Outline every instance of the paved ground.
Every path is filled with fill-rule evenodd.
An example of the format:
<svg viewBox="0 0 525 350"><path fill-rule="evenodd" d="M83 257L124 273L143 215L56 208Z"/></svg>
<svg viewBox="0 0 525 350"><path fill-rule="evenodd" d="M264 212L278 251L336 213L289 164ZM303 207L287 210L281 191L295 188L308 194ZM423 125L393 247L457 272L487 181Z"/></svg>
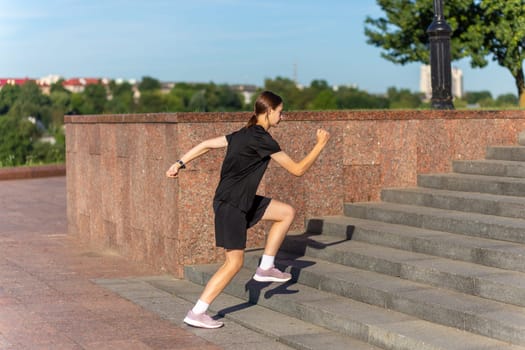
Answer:
<svg viewBox="0 0 525 350"><path fill-rule="evenodd" d="M145 266L131 262L110 251L100 252L82 244L74 237L67 235L66 214L66 181L64 177L36 179L0 181L0 350L19 350L112 349L133 350L196 349L209 350L214 349L257 350L261 349L288 350L288 346L278 342L276 336L262 335L243 326L243 314L239 315L241 323L232 322L230 318L224 319L225 327L217 330L206 330L189 327L181 321L203 288L169 276L157 276ZM225 295L218 299L217 304L235 305L236 301ZM166 290L165 286L183 285L178 289L184 298ZM268 318L261 319L262 309L256 313L260 322L268 322Z"/></svg>
<svg viewBox="0 0 525 350"><path fill-rule="evenodd" d="M179 326L93 282L96 279L108 279L147 276L153 273L143 266L131 263L109 252L93 251L66 234L66 194L64 177L38 179L0 181L0 349L22 350L27 349L124 349L128 350L139 349L219 349L220 347L203 338L196 335L191 327Z"/></svg>

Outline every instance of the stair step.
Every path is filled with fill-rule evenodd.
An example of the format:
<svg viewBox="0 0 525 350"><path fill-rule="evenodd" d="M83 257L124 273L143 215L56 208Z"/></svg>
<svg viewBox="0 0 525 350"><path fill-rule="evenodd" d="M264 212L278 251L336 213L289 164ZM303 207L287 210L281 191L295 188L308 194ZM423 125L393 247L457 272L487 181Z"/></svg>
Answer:
<svg viewBox="0 0 525 350"><path fill-rule="evenodd" d="M487 153L486 158L489 159L505 160L518 161L525 161L525 146L493 146L487 148Z"/></svg>
<svg viewBox="0 0 525 350"><path fill-rule="evenodd" d="M495 268L428 255L390 248L357 241L341 241L339 237L324 235L316 235L307 234L300 236L288 236L282 246L282 250L294 254L323 260L334 263L405 279L413 282L424 283L437 287L452 289L459 292L519 306L525 306L525 274L513 271L507 271Z"/></svg>
<svg viewBox="0 0 525 350"><path fill-rule="evenodd" d="M389 203L378 202L376 203L359 203L345 204L344 209L345 215L358 218L373 220L416 227L427 228L433 230L463 234L472 236L519 243L525 243L525 220L520 219L470 213L448 210Z"/></svg>
<svg viewBox="0 0 525 350"><path fill-rule="evenodd" d="M255 304L248 303L242 299L223 293L211 304L209 310L228 320L232 321L242 326L293 348L306 350L329 349L339 349L376 350L380 349L357 339L311 324ZM186 280L159 280L149 281L150 284L157 288L193 304L200 296L204 287L187 281Z"/></svg>
<svg viewBox="0 0 525 350"><path fill-rule="evenodd" d="M332 263L310 257L300 257L288 254L282 254L279 266L286 266L291 272L297 282L304 285L361 302L393 310L425 320L443 325L452 327L516 344L525 345L525 309L523 308L452 291L381 274ZM261 252L256 252L246 254L245 265L253 271L257 266Z"/></svg>
<svg viewBox="0 0 525 350"><path fill-rule="evenodd" d="M149 311L190 333L194 334L225 350L254 349L292 350L298 348L288 346L278 341L277 337L261 333L243 326L238 322L231 321L229 316L224 317L225 328L215 330L206 330L189 326L183 322L187 312L195 304L195 300L188 301L187 298L182 298L169 291L174 289L184 295L189 294L194 290L200 289L202 292L202 287L184 280L179 280L167 275L155 276L130 277L118 279L95 279L91 281L111 291ZM122 349L127 350L136 349L145 347L110 346L99 346L95 349ZM178 343L173 345L170 349L190 349L182 344ZM65 349L54 346L46 349ZM307 334L311 331L306 327L304 332ZM218 303L222 302L222 295L219 299ZM214 305L209 308L213 312Z"/></svg>
<svg viewBox="0 0 525 350"><path fill-rule="evenodd" d="M475 175L450 173L448 174L428 174L418 175L417 185L423 187L455 191L472 192L486 193L498 195L525 197L525 179L519 178L504 178L495 176Z"/></svg>
<svg viewBox="0 0 525 350"><path fill-rule="evenodd" d="M327 216L320 218L311 218L307 223L308 233L335 236L341 240L349 240L362 242L435 256L504 269L525 272L525 245L517 243L507 242L426 229L343 216Z"/></svg>
<svg viewBox="0 0 525 350"><path fill-rule="evenodd" d="M491 176L525 178L525 162L508 161L490 160L456 160L452 162L452 170L457 173L482 175Z"/></svg>
<svg viewBox="0 0 525 350"><path fill-rule="evenodd" d="M351 336L381 348L395 350L438 350L447 349L452 350L479 349L488 348L523 350L524 347L508 343L516 336L512 334L502 341L422 320L412 316L342 297L300 284L290 282L283 284L259 283L252 280L253 270L243 268L236 276L228 286L225 291L229 294L285 314L322 327ZM220 265L202 265L200 266L188 266L185 271L187 278L196 283L205 284ZM496 316L499 312L495 310L490 316ZM433 312L431 304L427 312ZM510 325L511 329L515 329L515 325ZM480 328L487 328L480 324Z"/></svg>
<svg viewBox="0 0 525 350"><path fill-rule="evenodd" d="M442 209L470 212L516 218L525 219L525 197L504 196L480 193L452 191L419 187L415 188L385 189L381 192L381 199L385 202L432 207Z"/></svg>

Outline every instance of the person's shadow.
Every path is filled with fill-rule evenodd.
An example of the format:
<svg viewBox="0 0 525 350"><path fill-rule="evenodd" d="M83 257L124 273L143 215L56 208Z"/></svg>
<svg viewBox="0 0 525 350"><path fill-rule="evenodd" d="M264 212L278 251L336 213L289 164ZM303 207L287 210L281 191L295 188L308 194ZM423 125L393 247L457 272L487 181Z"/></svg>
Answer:
<svg viewBox="0 0 525 350"><path fill-rule="evenodd" d="M310 220L306 232L300 235L287 236L281 247L281 251L276 255L276 267L283 270L289 267L292 278L290 281L280 284L275 287L264 292L264 298L269 299L275 295L294 294L300 291L296 289L290 289L299 279L302 270L316 263L303 258L306 252L309 247L315 249L322 249L351 240L355 227L350 225L346 227L345 237L334 241L322 242L310 238L321 234L309 232L322 232L323 224L323 220ZM251 278L245 285L245 291L248 292L249 297L247 302L220 310L214 318L222 318L228 314L248 308L259 303L262 292L274 283L270 282L258 282Z"/></svg>

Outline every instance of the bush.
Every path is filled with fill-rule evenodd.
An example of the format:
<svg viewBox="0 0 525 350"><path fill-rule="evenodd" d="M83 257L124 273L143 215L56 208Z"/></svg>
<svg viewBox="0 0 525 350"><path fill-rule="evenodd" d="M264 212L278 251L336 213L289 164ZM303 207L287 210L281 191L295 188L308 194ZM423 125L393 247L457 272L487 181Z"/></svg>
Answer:
<svg viewBox="0 0 525 350"><path fill-rule="evenodd" d="M55 140L55 144L40 141L40 134L36 125L24 118L19 118L11 116L0 116L0 167L6 167L50 163L63 163L65 160L65 137L62 128L57 128L53 133Z"/></svg>
<svg viewBox="0 0 525 350"><path fill-rule="evenodd" d="M0 116L0 163L4 166L15 166L25 164L27 158L31 153L33 149L33 141L38 138L38 131L35 125L26 119L23 119L11 116Z"/></svg>

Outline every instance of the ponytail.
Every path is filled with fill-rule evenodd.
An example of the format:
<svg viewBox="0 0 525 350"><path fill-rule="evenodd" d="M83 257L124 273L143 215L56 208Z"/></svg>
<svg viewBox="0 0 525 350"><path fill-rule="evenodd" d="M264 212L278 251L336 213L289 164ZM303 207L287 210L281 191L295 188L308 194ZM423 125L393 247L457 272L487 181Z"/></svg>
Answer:
<svg viewBox="0 0 525 350"><path fill-rule="evenodd" d="M257 124L257 116L254 114L253 114L250 119L247 123L245 127L246 128L252 127L253 126Z"/></svg>

